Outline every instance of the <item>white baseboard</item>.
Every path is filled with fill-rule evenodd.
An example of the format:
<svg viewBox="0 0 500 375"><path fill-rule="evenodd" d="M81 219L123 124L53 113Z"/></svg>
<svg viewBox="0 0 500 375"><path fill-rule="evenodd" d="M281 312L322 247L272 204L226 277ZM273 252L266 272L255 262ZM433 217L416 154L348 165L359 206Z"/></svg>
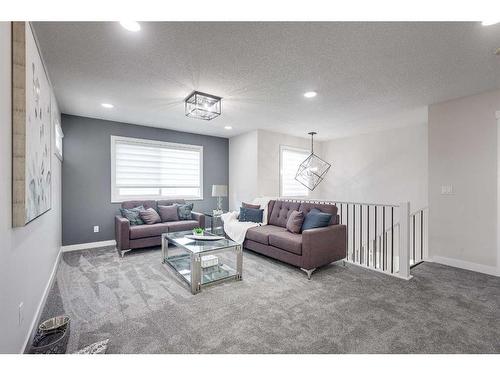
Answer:
<svg viewBox="0 0 500 375"><path fill-rule="evenodd" d="M94 248L110 246L116 246L116 241L114 240L106 240L108 241L103 241L87 243L78 244L63 246L61 248L62 252L67 252L81 250L89 249Z"/></svg>
<svg viewBox="0 0 500 375"><path fill-rule="evenodd" d="M433 256L424 260L458 268L459 268L495 276L500 276L500 270L496 267L484 265L466 261L449 258L438 256Z"/></svg>
<svg viewBox="0 0 500 375"><path fill-rule="evenodd" d="M45 288L42 298L40 301L36 311L35 316L32 322L23 346L21 349L21 354L26 353L29 349L29 345L33 339L36 332L36 325L39 320L51 289L53 285L60 261L62 257L62 247L58 254L50 276Z"/></svg>

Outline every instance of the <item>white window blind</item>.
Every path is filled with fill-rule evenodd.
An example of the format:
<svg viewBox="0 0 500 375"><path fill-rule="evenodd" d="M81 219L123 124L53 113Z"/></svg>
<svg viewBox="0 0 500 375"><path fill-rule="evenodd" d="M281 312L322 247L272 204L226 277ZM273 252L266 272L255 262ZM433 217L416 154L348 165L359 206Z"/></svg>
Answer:
<svg viewBox="0 0 500 375"><path fill-rule="evenodd" d="M304 197L309 195L309 189L294 179L299 166L310 154L308 150L289 147L287 146L280 146L280 195L283 197Z"/></svg>
<svg viewBox="0 0 500 375"><path fill-rule="evenodd" d="M203 150L202 146L187 145L149 140L111 136L112 201L122 201L128 199L155 198L173 198L202 199L202 170Z"/></svg>

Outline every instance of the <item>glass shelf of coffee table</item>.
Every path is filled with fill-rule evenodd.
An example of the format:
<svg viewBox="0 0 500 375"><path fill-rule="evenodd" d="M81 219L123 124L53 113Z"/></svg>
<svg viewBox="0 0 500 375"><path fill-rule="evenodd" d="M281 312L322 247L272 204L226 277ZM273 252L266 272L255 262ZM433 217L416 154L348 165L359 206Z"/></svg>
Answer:
<svg viewBox="0 0 500 375"><path fill-rule="evenodd" d="M229 239L223 238L215 240L194 240L185 236L192 234L191 230L181 232L162 233L162 262L166 264L178 274L179 277L189 285L193 294L199 293L202 286L231 279L241 280L242 274L242 249L241 245ZM210 232L206 232L207 235L213 236Z"/></svg>

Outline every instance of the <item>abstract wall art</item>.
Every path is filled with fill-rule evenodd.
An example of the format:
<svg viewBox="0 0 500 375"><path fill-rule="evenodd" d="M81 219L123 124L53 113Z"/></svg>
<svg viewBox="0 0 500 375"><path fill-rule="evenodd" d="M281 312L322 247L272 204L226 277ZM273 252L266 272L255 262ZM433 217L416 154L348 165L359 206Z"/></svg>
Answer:
<svg viewBox="0 0 500 375"><path fill-rule="evenodd" d="M51 209L51 188L52 184L51 167L51 145L53 121L52 107L52 91L32 29L28 22L12 22L12 60L13 66L12 85L13 159L13 227L23 226Z"/></svg>

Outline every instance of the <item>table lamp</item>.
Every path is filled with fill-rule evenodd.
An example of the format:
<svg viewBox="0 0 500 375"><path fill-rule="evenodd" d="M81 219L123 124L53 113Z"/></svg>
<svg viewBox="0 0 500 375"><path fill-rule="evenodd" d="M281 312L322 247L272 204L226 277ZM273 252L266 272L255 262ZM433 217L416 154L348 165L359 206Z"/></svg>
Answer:
<svg viewBox="0 0 500 375"><path fill-rule="evenodd" d="M212 185L212 195L213 197L217 197L217 210L214 210L214 214L221 214L222 212L222 197L227 197L227 185Z"/></svg>

